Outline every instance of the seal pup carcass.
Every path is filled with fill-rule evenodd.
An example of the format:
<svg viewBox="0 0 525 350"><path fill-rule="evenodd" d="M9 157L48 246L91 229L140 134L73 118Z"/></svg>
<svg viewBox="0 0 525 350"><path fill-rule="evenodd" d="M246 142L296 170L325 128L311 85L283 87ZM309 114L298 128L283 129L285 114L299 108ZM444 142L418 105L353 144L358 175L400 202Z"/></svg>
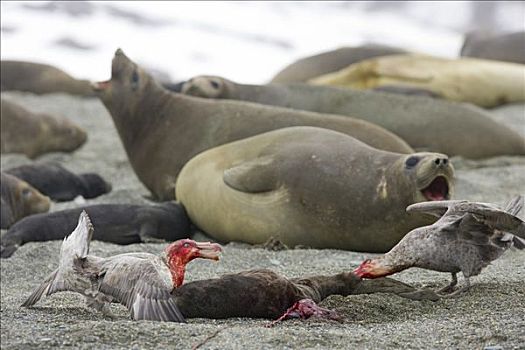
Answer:
<svg viewBox="0 0 525 350"><path fill-rule="evenodd" d="M420 201L449 199L453 189L453 169L446 155L435 153L401 154L377 150L347 135L326 129L310 127L290 127L269 132L217 147L201 153L188 162L178 177L176 191L192 222L205 232L220 241L239 241L255 244L265 243L271 236L289 246L304 245L317 248L334 248L358 251L379 252L389 251L410 229L432 222L426 218L409 216L405 211L406 206Z"/></svg>
<svg viewBox="0 0 525 350"><path fill-rule="evenodd" d="M213 147L268 131L290 126L306 125L322 127L339 131L352 136L376 148L403 153L410 153L414 151L399 137L379 126L357 119L341 116L322 114L235 101L217 101L193 97L167 91L142 69L134 63L119 49L115 54L112 64L112 77L110 81L95 83L94 87L111 115L132 166L140 181L158 198L162 200L174 198L175 181L181 169L187 161L200 152Z"/></svg>
<svg viewBox="0 0 525 350"><path fill-rule="evenodd" d="M197 76L185 82L180 90L184 93L193 96L216 99L232 99L324 113L352 116L379 125L401 137L416 150L438 152L453 156L459 155L471 159L492 157L502 155L525 155L525 139L513 130L493 120L487 112L474 106L450 101L361 90L328 86L315 86L304 84L276 84L260 85L240 84L218 76Z"/></svg>
<svg viewBox="0 0 525 350"><path fill-rule="evenodd" d="M1 126L0 153L22 153L30 158L34 158L49 152L70 152L74 151L83 145L87 139L87 135L85 131L69 120L62 117L41 113L34 113L13 102L3 98L1 100Z"/></svg>

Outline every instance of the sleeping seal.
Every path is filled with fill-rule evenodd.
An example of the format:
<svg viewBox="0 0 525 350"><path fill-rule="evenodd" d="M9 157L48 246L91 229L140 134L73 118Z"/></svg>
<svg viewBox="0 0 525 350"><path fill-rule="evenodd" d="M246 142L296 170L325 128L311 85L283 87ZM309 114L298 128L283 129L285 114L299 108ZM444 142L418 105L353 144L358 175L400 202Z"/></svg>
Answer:
<svg viewBox="0 0 525 350"><path fill-rule="evenodd" d="M410 144L414 149L444 153L450 156L459 155L471 159L492 157L502 155L525 155L525 139L517 133L505 126L495 122L487 112L472 105L415 96L404 96L386 93L325 86L315 86L304 84L279 84L257 85L239 84L218 76L197 76L184 83L180 91L186 94L201 97L217 99L233 99L318 112L354 116L381 126L398 135Z"/></svg>
<svg viewBox="0 0 525 350"><path fill-rule="evenodd" d="M511 62L522 64L525 64L525 32L518 32L501 34L484 32L480 31L476 31L467 34L463 45L461 49L461 56L468 57L472 57L493 60Z"/></svg>
<svg viewBox="0 0 525 350"><path fill-rule="evenodd" d="M376 125L357 119L341 116L322 114L235 101L217 101L193 97L167 91L142 69L125 56L121 50L117 50L112 63L112 80L93 84L112 117L131 164L139 179L158 199L174 199L175 181L180 170L187 161L200 152L219 145L268 131L289 126L301 125L318 126L339 131L352 136L374 147L402 153L409 153L413 151L402 139L390 132Z"/></svg>
<svg viewBox="0 0 525 350"><path fill-rule="evenodd" d="M177 202L167 202L156 205L102 204L76 208L44 214L33 215L22 220L14 225L2 236L1 245L1 257L6 258L12 255L17 248L25 243L32 242L63 239L67 233L72 231L76 226L79 214L85 209L97 229L92 239L123 245L145 242L173 241L190 236L190 224L185 211Z"/></svg>
<svg viewBox="0 0 525 350"><path fill-rule="evenodd" d="M1 101L1 128L0 153L22 153L30 158L34 158L45 153L52 152L72 152L84 144L87 139L87 135L85 131L67 119L46 114L34 113L17 104L2 98Z"/></svg>
<svg viewBox="0 0 525 350"><path fill-rule="evenodd" d="M309 83L320 85L331 85L367 89L388 85L406 85L431 91L449 100L472 103L482 107L493 107L507 103L525 101L525 65L472 58L451 59L415 54L407 54L373 58L349 66L339 71L323 75L310 80Z"/></svg>
<svg viewBox="0 0 525 350"><path fill-rule="evenodd" d="M0 185L1 191L1 205L0 228L4 229L8 228L20 219L33 214L47 212L50 207L50 199L42 194L37 190L26 182L19 179L11 175L1 172L1 181Z"/></svg>
<svg viewBox="0 0 525 350"><path fill-rule="evenodd" d="M370 44L356 47L344 47L300 59L292 63L280 71L271 81L273 83L305 82L310 79L318 76L343 69L349 65L369 58L388 55L407 53L404 50L392 47L375 44Z"/></svg>
<svg viewBox="0 0 525 350"><path fill-rule="evenodd" d="M88 173L76 175L57 163L34 163L4 170L5 172L25 181L30 184L43 194L50 197L54 201L68 201L72 200L79 195L87 199L94 198L111 191L111 185L103 179L100 175L93 173Z"/></svg>
<svg viewBox="0 0 525 350"><path fill-rule="evenodd" d="M435 153L398 154L375 149L347 135L327 129L308 127L290 127L269 132L217 147L201 153L188 162L181 171L176 186L177 195L193 223L219 241L241 241L258 245L273 237L290 246L305 245L317 248L332 248L372 252L383 252L388 250L413 228L430 223L427 218L409 216L405 211L406 206L417 202L450 198L452 191L453 169L446 155Z"/></svg>
<svg viewBox="0 0 525 350"><path fill-rule="evenodd" d="M37 94L42 94L60 92L83 96L94 96L90 82L86 80L79 80L72 77L63 71L55 67L45 64L20 61L16 61L2 60L0 64L1 70L0 86L2 91L12 90L30 92Z"/></svg>

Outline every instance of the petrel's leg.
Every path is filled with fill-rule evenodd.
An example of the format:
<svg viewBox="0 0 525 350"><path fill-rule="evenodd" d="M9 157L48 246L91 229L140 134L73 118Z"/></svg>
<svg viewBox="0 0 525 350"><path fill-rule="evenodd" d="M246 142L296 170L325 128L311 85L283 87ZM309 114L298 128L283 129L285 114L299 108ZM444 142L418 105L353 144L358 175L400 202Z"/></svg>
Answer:
<svg viewBox="0 0 525 350"><path fill-rule="evenodd" d="M101 312L104 316L112 318L113 318L117 317L111 312L110 307L110 303L104 300L98 300L101 298L96 297L86 296L86 304L87 306L95 309L96 310Z"/></svg>
<svg viewBox="0 0 525 350"><path fill-rule="evenodd" d="M464 292L465 292L470 289L471 286L469 278L465 276L465 285L452 293L440 296L443 298L446 298L455 297Z"/></svg>
<svg viewBox="0 0 525 350"><path fill-rule="evenodd" d="M440 294L445 293L449 293L453 291L455 286L457 285L457 273L452 273L452 280L449 285L446 286L436 291L436 293Z"/></svg>
<svg viewBox="0 0 525 350"><path fill-rule="evenodd" d="M301 299L292 305L282 316L275 320L270 323L267 327L271 327L279 322L287 319L294 318L307 319L311 317L316 317L339 321L340 322L342 321L342 317L335 311L320 307L314 301L310 299Z"/></svg>

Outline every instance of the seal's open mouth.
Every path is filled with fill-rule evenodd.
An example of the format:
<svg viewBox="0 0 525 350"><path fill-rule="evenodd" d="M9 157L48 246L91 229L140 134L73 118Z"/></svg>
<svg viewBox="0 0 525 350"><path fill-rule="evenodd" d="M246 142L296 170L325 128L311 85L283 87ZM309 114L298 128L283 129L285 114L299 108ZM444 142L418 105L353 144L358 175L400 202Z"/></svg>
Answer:
<svg viewBox="0 0 525 350"><path fill-rule="evenodd" d="M91 85L93 90L96 91L102 91L108 88L111 84L111 80L105 80L107 81L97 82L93 82Z"/></svg>
<svg viewBox="0 0 525 350"><path fill-rule="evenodd" d="M442 176L437 176L428 186L421 190L421 192L426 199L430 201L445 200L449 199L449 187L448 182L446 178Z"/></svg>

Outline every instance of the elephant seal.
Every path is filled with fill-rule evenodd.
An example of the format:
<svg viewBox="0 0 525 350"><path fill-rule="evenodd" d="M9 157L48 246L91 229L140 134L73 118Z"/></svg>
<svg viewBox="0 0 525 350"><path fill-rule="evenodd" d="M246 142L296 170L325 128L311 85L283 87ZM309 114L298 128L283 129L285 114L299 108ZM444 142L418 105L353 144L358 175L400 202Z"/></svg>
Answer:
<svg viewBox="0 0 525 350"><path fill-rule="evenodd" d="M12 255L17 248L25 243L32 242L63 239L67 233L73 231L77 224L78 217L83 210L87 212L93 224L97 229L92 239L123 245L145 242L173 241L191 236L190 223L184 209L177 202L165 202L155 205L102 204L76 208L44 214L33 215L18 222L14 225L1 237L1 257L6 258Z"/></svg>
<svg viewBox="0 0 525 350"><path fill-rule="evenodd" d="M5 229L9 227L19 220L29 215L37 213L47 212L50 207L50 199L42 194L37 190L26 182L6 173L1 172L1 181L0 185L1 191L1 207L0 228Z"/></svg>
<svg viewBox="0 0 525 350"><path fill-rule="evenodd" d="M374 147L402 153L409 153L413 150L400 138L387 130L373 124L358 119L261 105L243 102L203 99L167 91L142 69L125 56L121 50L117 50L112 63L112 79L105 82L95 83L94 87L111 115L133 168L141 182L158 198L162 200L174 198L175 180L184 164L195 155L207 149L264 132L284 127L300 125L319 126L339 131L355 137Z"/></svg>
<svg viewBox="0 0 525 350"><path fill-rule="evenodd" d="M1 128L0 153L22 153L30 158L34 158L45 153L52 152L72 152L84 144L87 139L87 135L85 131L67 119L46 114L34 113L17 104L2 98L1 101Z"/></svg>
<svg viewBox="0 0 525 350"><path fill-rule="evenodd" d="M79 195L87 199L94 198L111 191L112 186L99 175L94 173L88 173L76 175L57 163L34 163L4 170L5 172L29 183L43 194L58 202L72 200Z"/></svg>
<svg viewBox="0 0 525 350"><path fill-rule="evenodd" d="M177 195L193 223L205 232L220 241L241 241L253 244L265 243L271 236L289 246L304 245L316 248L332 248L371 252L386 252L412 229L430 222L407 215L405 207L418 201L450 199L452 191L453 168L445 155L437 153L424 153L402 154L377 150L347 135L330 130L312 127L290 127L269 132L217 147L201 153L189 161L182 170L176 184Z"/></svg>
<svg viewBox="0 0 525 350"><path fill-rule="evenodd" d="M239 84L218 76L197 76L183 84L181 91L186 94L206 98L242 100L246 101L323 113L331 113L341 115L354 116L383 127L401 137L417 150L440 152L452 156L458 155L472 159L506 155L525 155L525 139L514 131L494 121L486 111L471 105L442 100L412 96L405 96L387 93L326 86L315 86L304 84L279 84L255 85Z"/></svg>
<svg viewBox="0 0 525 350"><path fill-rule="evenodd" d="M493 107L508 103L525 101L525 65L506 62L499 62L472 58L450 59L417 54L406 54L372 58L349 66L339 71L323 75L310 80L309 83L320 85L331 85L367 89L388 85L406 85L431 91L449 100L472 103L482 107Z"/></svg>
<svg viewBox="0 0 525 350"><path fill-rule="evenodd" d="M406 53L405 50L392 47L374 44L352 47L344 47L300 59L281 70L271 81L273 83L305 82L310 79L321 75L337 71L346 67L351 64L373 57Z"/></svg>
<svg viewBox="0 0 525 350"><path fill-rule="evenodd" d="M482 31L477 31L466 34L460 55L466 57L472 57L493 60L525 64L525 31L501 34L484 32Z"/></svg>
<svg viewBox="0 0 525 350"><path fill-rule="evenodd" d="M50 65L30 62L2 60L0 63L1 74L0 83L1 91L13 90L42 94L62 92L82 96L94 96L90 82L86 80L79 80L72 77L63 71Z"/></svg>

